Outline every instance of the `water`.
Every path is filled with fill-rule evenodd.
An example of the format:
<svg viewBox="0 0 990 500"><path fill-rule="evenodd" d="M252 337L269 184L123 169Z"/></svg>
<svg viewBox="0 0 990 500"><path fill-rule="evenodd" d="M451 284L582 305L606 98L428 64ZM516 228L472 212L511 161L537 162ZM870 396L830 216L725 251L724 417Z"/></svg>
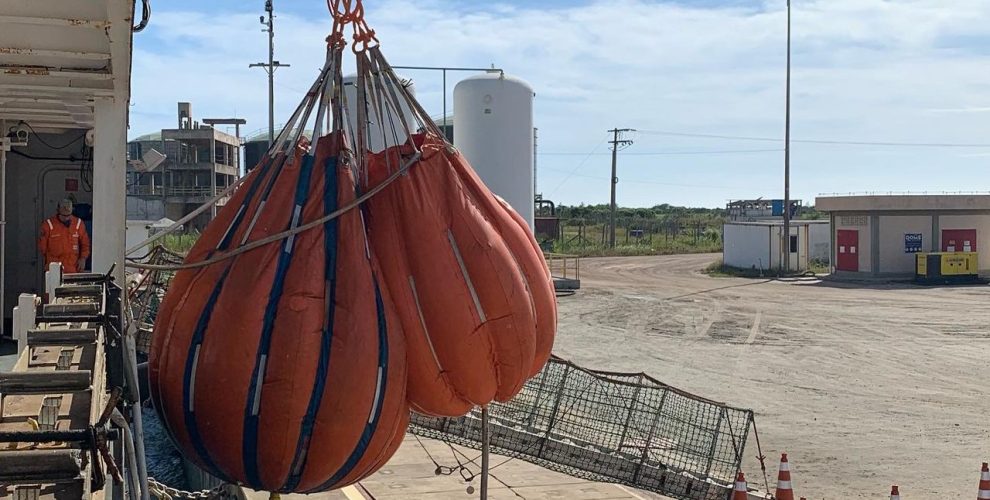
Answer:
<svg viewBox="0 0 990 500"><path fill-rule="evenodd" d="M149 476L166 485L181 490L188 490L189 486L183 468L183 460L181 454L173 445L162 422L154 409L144 407L142 411L147 464Z"/></svg>

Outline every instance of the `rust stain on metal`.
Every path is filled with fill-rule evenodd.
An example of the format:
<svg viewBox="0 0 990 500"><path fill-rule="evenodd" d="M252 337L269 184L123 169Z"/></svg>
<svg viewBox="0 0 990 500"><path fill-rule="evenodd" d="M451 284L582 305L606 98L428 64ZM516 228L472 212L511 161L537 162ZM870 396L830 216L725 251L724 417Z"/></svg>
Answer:
<svg viewBox="0 0 990 500"><path fill-rule="evenodd" d="M75 27L82 27L105 28L109 23L109 22L98 20L82 19L71 18L67 19L63 19L66 26Z"/></svg>
<svg viewBox="0 0 990 500"><path fill-rule="evenodd" d="M16 66L4 65L0 67L4 74L11 75L47 76L50 75L51 68L40 66Z"/></svg>

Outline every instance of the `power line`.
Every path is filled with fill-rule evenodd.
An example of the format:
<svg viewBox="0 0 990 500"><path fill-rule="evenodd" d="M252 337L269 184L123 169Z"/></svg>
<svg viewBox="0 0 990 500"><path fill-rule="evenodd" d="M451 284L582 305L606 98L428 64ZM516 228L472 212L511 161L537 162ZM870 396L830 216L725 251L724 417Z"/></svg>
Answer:
<svg viewBox="0 0 990 500"><path fill-rule="evenodd" d="M591 158L602 145L605 144L605 139L602 139L585 157L574 169L569 172L567 176L550 192L550 196L553 196L571 177L575 175L578 170L583 167L587 160Z"/></svg>
<svg viewBox="0 0 990 500"><path fill-rule="evenodd" d="M990 143L933 143L911 142L877 141L855 141L812 139L791 139L791 142L813 144L868 146L913 147L978 148L990 148ZM714 139L773 142L785 142L781 138L711 134L691 133L657 130L639 130L640 134Z"/></svg>
<svg viewBox="0 0 990 500"><path fill-rule="evenodd" d="M746 186L727 186L694 184L672 183L653 180L639 179L632 179L624 178L623 183L655 185L675 187L704 188L732 190L738 190ZM608 180L608 178L603 176L598 176L587 174L572 173L571 176L599 180ZM569 172L565 170L549 167L543 167L543 170L558 172Z"/></svg>
<svg viewBox="0 0 990 500"><path fill-rule="evenodd" d="M625 153L629 156L665 156L688 155L706 155L729 154L763 153L770 152L782 152L784 149L777 148L775 149L756 149L734 150L717 150L679 151L657 152L635 152ZM609 155L612 153L603 153L561 152L545 152L537 154L540 156L568 156L591 155Z"/></svg>

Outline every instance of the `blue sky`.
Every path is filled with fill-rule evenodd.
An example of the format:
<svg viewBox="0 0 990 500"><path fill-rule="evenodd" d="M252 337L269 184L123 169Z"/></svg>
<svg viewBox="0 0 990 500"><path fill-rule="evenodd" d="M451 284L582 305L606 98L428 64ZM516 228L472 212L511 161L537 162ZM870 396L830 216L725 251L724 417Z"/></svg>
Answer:
<svg viewBox="0 0 990 500"><path fill-rule="evenodd" d="M783 152L781 142L693 137L672 133L770 138L783 138L784 1L780 0L582 1L366 0L367 20L377 31L386 55L395 65L497 66L530 82L536 90L536 124L540 130L538 188L548 199L567 204L608 202L609 159L606 130L618 126L638 129L631 147L620 152L618 199L623 206L650 206L662 203L696 206L722 206L728 198L782 197ZM792 196L809 201L821 192L990 190L990 4L984 0L794 0L793 138L797 139L913 143L988 144L982 147L917 147L795 143L792 148ZM264 0L158 0L149 29L135 36L134 79L130 137L174 125L176 101L192 101L196 117L236 115L247 119L249 132L267 126L267 86L263 71L246 67L266 57L266 39L258 22ZM293 65L277 73L276 121L291 111L319 67L330 20L322 0L276 0L276 58ZM438 73L406 72L416 80L419 99L432 114L441 114L442 88Z"/></svg>

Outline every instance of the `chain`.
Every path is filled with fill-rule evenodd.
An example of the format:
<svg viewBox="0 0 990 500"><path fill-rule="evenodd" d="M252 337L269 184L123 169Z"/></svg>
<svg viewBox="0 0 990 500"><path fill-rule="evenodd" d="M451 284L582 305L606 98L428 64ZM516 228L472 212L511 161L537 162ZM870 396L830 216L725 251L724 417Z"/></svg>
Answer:
<svg viewBox="0 0 990 500"><path fill-rule="evenodd" d="M149 492L151 496L159 500L231 500L237 498L227 490L227 484L222 484L212 489L195 492L190 492L176 489L163 484L150 477L148 478Z"/></svg>

